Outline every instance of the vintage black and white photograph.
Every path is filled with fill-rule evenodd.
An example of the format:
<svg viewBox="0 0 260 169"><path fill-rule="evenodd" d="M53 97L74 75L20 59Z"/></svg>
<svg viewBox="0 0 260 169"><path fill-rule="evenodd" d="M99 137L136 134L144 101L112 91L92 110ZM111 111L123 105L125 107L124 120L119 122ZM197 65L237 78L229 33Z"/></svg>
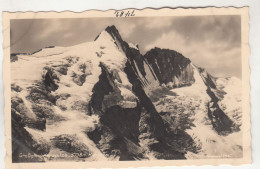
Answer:
<svg viewBox="0 0 260 169"><path fill-rule="evenodd" d="M250 112L243 112L242 79L242 60L241 15L203 15L138 17L135 10L115 11L115 17L44 18L10 19L10 69L11 107L10 111L11 121L11 153L12 163L45 162L63 162L68 161L81 162L104 161L144 161L165 160L238 159L243 158L243 115Z"/></svg>

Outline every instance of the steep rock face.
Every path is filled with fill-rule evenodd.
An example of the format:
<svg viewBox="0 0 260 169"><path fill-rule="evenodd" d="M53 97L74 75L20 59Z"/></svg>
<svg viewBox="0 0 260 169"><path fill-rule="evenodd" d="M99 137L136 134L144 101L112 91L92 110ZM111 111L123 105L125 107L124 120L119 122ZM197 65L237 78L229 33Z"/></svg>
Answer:
<svg viewBox="0 0 260 169"><path fill-rule="evenodd" d="M140 102L140 103L147 112L151 114L151 118L157 122L151 123L151 124L157 126L153 128L156 136L161 137L161 135L164 135L164 130L163 123L160 117L154 107L152 103L146 94L143 88L142 83L140 79L143 78L138 75L138 71L140 71L143 77L145 77L145 73L143 65L144 65L143 58L139 51L135 49L130 47L129 44L122 40L122 39L117 29L113 26L105 28L107 29L105 30L111 35L120 50L121 48L122 52L124 52L126 57L128 58L125 64L124 72L125 72L129 81L132 85L132 92L136 95ZM135 62L136 64L138 66L135 66Z"/></svg>
<svg viewBox="0 0 260 169"><path fill-rule="evenodd" d="M215 79L203 69L202 68L198 68L199 71L202 79L206 86L207 86L207 90L206 91L210 98L210 100L207 106L208 108L208 116L214 128L218 133L222 135L226 135L228 133L232 132L233 129L237 127L235 125L233 122L223 111L219 106L218 102L220 101L221 97L220 93L223 93L220 88L219 90L216 85Z"/></svg>
<svg viewBox="0 0 260 169"><path fill-rule="evenodd" d="M119 160L132 160L142 158L144 158L142 148L139 146L138 141L139 130L138 125L140 117L140 109L136 99L136 107L131 108L125 103L121 101L124 100L118 87L114 82L116 77L119 77L114 74L110 73L106 66L102 64L100 64L102 71L101 75L99 76L99 80L96 84L93 89L93 94L89 106L89 112L100 115L100 125L93 131L87 133L90 138L94 141L103 153L110 157L115 158L119 158Z"/></svg>
<svg viewBox="0 0 260 169"><path fill-rule="evenodd" d="M104 65L100 65L102 68L102 72L99 78L99 82L94 86L92 98L90 104L89 103L90 112L99 115L101 124L96 130L88 133L89 137L97 144L101 151L115 158L119 156L119 160L130 160L147 158L141 152L145 151L139 146L139 136L143 133L149 133L149 138L153 138L158 140L162 140L165 133L162 120L157 113L149 99L142 89L140 82L136 81L132 82L133 86L131 90L135 91L137 97L136 101L136 107L130 108L122 102L123 98L120 91L114 82L115 78L107 69ZM130 68L125 67L125 71L128 76L135 76L134 71ZM146 117L145 123L141 121ZM105 137L107 141L103 141Z"/></svg>
<svg viewBox="0 0 260 169"><path fill-rule="evenodd" d="M106 109L112 106L119 104L119 103L123 98L119 89L114 82L114 80L112 74L109 73L107 68L102 64L100 64L102 71L101 76L100 74L98 83L96 83L93 89L93 93L89 106L89 112L101 115L106 111Z"/></svg>
<svg viewBox="0 0 260 169"><path fill-rule="evenodd" d="M123 99L117 86L114 82L117 77L103 65L101 65L102 69L102 73L99 78L99 82L94 86L93 91L92 100L90 104L90 111L99 114L100 116L101 127L93 132L87 134L94 139L103 152L109 152L110 156L116 149L121 160L128 160L141 158L141 156L134 153L127 145L131 144L141 151L145 151L140 147L139 142L144 142L150 140L147 149L158 152L157 146L161 147L161 155L161 159L168 155L163 154L162 152L167 152L170 159L180 159L184 158L183 153L180 153L167 146L166 135L167 135L165 126L163 120L156 110L153 104L145 92L141 80L146 76L144 68L144 61L142 56L139 51L133 48L130 48L128 44L122 40L115 27L109 27L106 29L114 40L118 48L123 51L128 59L125 64L124 72L126 73L128 79L132 86L130 90L136 97L136 106L132 108L126 108L119 102ZM107 136L115 136L112 138L108 139L111 145L116 139L120 146L108 146L108 148L102 144L102 138ZM141 75L137 73L141 71ZM98 40L99 37L95 39Z"/></svg>
<svg viewBox="0 0 260 169"><path fill-rule="evenodd" d="M115 27L116 26L110 26L106 28L106 30L112 37L115 41L114 43L116 44L119 50L125 54L127 58L127 63L125 64L130 64L127 66L132 68L133 70L132 74L128 74L128 76L135 76L134 78L138 79L134 82L132 83L141 83L142 86L145 87L151 84L154 84L157 79L156 76L151 67L147 62L144 57L140 52L138 48L131 45L130 45L122 39L118 31Z"/></svg>
<svg viewBox="0 0 260 169"><path fill-rule="evenodd" d="M190 85L194 82L193 71L190 64L190 60L186 58L181 54L175 51L166 49L154 48L147 52L144 56L153 69L160 83L163 84L167 85L170 87L179 87L183 86Z"/></svg>

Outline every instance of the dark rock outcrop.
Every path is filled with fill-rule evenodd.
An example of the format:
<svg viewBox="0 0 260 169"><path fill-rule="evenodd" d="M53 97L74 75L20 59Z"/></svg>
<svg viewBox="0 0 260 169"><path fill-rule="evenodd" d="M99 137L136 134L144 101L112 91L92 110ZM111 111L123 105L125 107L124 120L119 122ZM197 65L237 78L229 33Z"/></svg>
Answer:
<svg viewBox="0 0 260 169"><path fill-rule="evenodd" d="M10 57L10 61L13 62L19 61L18 60L18 55L30 55L27 53L11 53Z"/></svg>
<svg viewBox="0 0 260 169"><path fill-rule="evenodd" d="M172 83L171 87L179 87L183 86L190 85L194 82L193 70L190 65L191 61L187 58L186 58L181 54L175 51L167 49L153 48L144 55L144 57L151 66L155 72L156 76L161 84L165 84Z"/></svg>
<svg viewBox="0 0 260 169"><path fill-rule="evenodd" d="M208 95L211 97L211 101L208 104L208 116L211 121L212 124L217 133L221 135L226 135L231 132L232 132L235 126L235 125L231 119L222 111L218 104L218 99L215 95L211 90L209 87L207 90Z"/></svg>
<svg viewBox="0 0 260 169"><path fill-rule="evenodd" d="M93 89L93 93L89 106L89 112L92 113L102 115L106 110L108 108L112 106L117 104L118 102L122 100L121 92L120 92L119 88L115 85L114 81L115 77L110 73L109 72L105 65L101 63L100 66L102 70L102 72L100 76L99 75L99 80L95 85Z"/></svg>
<svg viewBox="0 0 260 169"><path fill-rule="evenodd" d="M59 81L59 79L57 75L56 75L52 69L44 68L47 69L47 73L45 75L43 79L44 84L48 91L53 91L57 90L59 86L55 83L55 80Z"/></svg>
<svg viewBox="0 0 260 169"><path fill-rule="evenodd" d="M202 68L198 68L199 71L202 79L207 87L207 89L206 91L209 96L211 99L207 106L208 106L208 116L211 121L213 127L219 135L226 135L231 132L235 129L237 128L233 122L223 111L219 106L218 103L220 98L222 97L224 97L219 94L222 91L216 87L216 83L214 77L212 76L203 69Z"/></svg>
<svg viewBox="0 0 260 169"><path fill-rule="evenodd" d="M101 125L93 131L87 133L90 138L95 142L102 152L108 156L117 157L117 156L122 160L132 160L140 158L141 153L136 154L135 150L140 149L138 152L142 150L141 149L138 144L138 140L139 130L138 125L140 116L140 112L139 107L133 108L124 108L118 105L123 98L119 89L114 82L115 74L109 72L105 65L101 64L100 65L102 72L99 78L99 82L94 86L92 98L89 105L89 112L92 114L99 114L100 118ZM130 148L129 150L129 145L137 148Z"/></svg>

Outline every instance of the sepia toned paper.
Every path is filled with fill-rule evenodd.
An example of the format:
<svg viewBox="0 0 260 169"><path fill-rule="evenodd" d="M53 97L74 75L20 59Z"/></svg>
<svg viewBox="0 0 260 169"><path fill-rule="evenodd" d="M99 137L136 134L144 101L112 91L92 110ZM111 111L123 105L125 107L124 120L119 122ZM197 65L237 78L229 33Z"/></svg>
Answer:
<svg viewBox="0 0 260 169"><path fill-rule="evenodd" d="M173 9L169 8L140 10L134 9L99 11L93 10L80 13L68 12L27 12L3 13L4 59L5 109L6 147L6 168L75 168L176 166L191 165L217 165L224 164L237 165L251 163L251 152L249 82L249 48L248 39L249 23L248 8L217 8Z"/></svg>

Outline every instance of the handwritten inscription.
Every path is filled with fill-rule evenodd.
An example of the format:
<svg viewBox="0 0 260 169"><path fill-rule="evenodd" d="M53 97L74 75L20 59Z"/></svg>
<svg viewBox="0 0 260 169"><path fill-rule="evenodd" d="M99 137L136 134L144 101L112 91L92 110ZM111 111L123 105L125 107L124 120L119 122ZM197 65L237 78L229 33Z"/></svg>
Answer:
<svg viewBox="0 0 260 169"><path fill-rule="evenodd" d="M90 154L78 153L69 154L61 153L56 154L48 155L50 154L44 155L39 155L30 153L26 154L20 153L19 156L20 158L31 159L37 158L44 159L62 158L76 158L84 156L88 156Z"/></svg>
<svg viewBox="0 0 260 169"><path fill-rule="evenodd" d="M128 17L135 16L135 10L126 10L128 11L121 10L117 10L119 11L115 11L115 13L114 13L116 17Z"/></svg>

